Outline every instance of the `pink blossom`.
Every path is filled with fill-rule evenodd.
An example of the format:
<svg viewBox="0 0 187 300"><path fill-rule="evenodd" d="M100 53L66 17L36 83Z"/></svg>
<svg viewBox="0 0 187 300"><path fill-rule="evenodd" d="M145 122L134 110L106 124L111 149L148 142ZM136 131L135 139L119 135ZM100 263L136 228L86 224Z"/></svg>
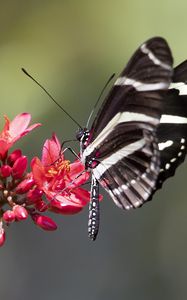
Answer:
<svg viewBox="0 0 187 300"><path fill-rule="evenodd" d="M6 156L7 152L14 143L22 137L26 135L31 131L41 125L42 124L38 123L34 124L29 127L28 126L31 120L31 115L27 113L23 113L18 115L10 122L8 118L8 117L5 116L5 124L3 129L1 133L0 134L0 155L3 160Z"/></svg>
<svg viewBox="0 0 187 300"><path fill-rule="evenodd" d="M33 176L38 188L42 190L49 202L49 208L54 212L64 214L74 214L82 210L85 205L87 205L90 200L90 193L86 190L81 187L89 178L89 173L85 171L84 166L78 159L73 163L65 159L64 155L61 151L60 143L55 134L53 134L52 138L47 140L43 146L42 157L41 161L37 157L33 159L31 164Z"/></svg>
<svg viewBox="0 0 187 300"><path fill-rule="evenodd" d="M27 170L28 164L28 159L19 148L10 153L10 150L14 143L32 130L41 125L38 123L28 127L31 117L29 113L22 113L15 117L11 123L6 116L5 118L6 122L0 136L0 185L1 203L0 226L0 247L5 243L5 226L25 220L29 218L39 227L45 230L50 231L56 230L57 226L50 216L43 215L47 212L57 213L69 215L74 214L79 212L87 205L90 200L90 193L82 187L89 178L89 173L85 171L84 165L77 159L72 163L68 160L66 160L59 141L54 133L52 138L45 141L42 151L42 156L41 160L35 156L31 163L31 172Z"/></svg>

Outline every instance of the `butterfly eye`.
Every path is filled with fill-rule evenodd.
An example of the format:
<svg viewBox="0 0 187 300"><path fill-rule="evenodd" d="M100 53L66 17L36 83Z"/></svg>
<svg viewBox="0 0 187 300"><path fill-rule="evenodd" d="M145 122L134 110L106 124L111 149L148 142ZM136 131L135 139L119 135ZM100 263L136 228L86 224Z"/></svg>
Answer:
<svg viewBox="0 0 187 300"><path fill-rule="evenodd" d="M81 129L77 131L76 134L76 138L79 142L81 139L84 134L84 129Z"/></svg>
<svg viewBox="0 0 187 300"><path fill-rule="evenodd" d="M76 139L79 141L83 141L81 142L85 143L89 137L90 134L89 131L85 128L81 129L79 129L76 134Z"/></svg>

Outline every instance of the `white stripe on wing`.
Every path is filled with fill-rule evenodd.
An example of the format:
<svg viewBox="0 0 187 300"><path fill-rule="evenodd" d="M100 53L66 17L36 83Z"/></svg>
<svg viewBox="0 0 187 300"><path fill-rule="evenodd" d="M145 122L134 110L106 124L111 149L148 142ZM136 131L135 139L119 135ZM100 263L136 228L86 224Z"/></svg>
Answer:
<svg viewBox="0 0 187 300"><path fill-rule="evenodd" d="M122 113L120 112L116 114L107 125L100 133L93 142L89 145L87 147L84 151L81 159L83 163L88 155L89 156L100 144L102 144L107 137L114 129L118 124L126 122L143 122L148 123L155 126L158 125L159 121L158 119L141 113L128 112L124 112Z"/></svg>
<svg viewBox="0 0 187 300"><path fill-rule="evenodd" d="M187 95L187 84L186 84L183 82L173 82L175 83L171 83L169 87L169 89L177 89L179 91L179 95Z"/></svg>
<svg viewBox="0 0 187 300"><path fill-rule="evenodd" d="M142 83L144 82L137 81L131 78L125 77L127 76L121 76L123 77L119 77L114 84L115 85L120 86L129 85L136 89L136 90L140 92L147 91L165 90L168 89L169 85L169 83L167 82L148 83Z"/></svg>
<svg viewBox="0 0 187 300"><path fill-rule="evenodd" d="M170 70L172 69L171 66L163 62L155 56L155 55L149 48L148 50L147 46L145 42L140 48L143 53L148 55L149 59L156 65L158 65L165 69Z"/></svg>
<svg viewBox="0 0 187 300"><path fill-rule="evenodd" d="M105 172L113 165L114 165L119 161L136 151L142 148L145 144L145 139L141 139L124 147L120 149L108 157L102 160L100 164L95 168L93 169L93 173L97 180L99 180L103 174Z"/></svg>
<svg viewBox="0 0 187 300"><path fill-rule="evenodd" d="M161 116L160 123L164 123L179 124L186 124L187 122L187 118L174 115L168 115L164 114Z"/></svg>

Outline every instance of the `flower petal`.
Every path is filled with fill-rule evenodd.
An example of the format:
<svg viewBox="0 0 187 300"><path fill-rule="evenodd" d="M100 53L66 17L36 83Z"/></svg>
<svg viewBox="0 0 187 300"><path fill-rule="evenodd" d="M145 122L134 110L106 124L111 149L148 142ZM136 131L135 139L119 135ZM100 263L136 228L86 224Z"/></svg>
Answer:
<svg viewBox="0 0 187 300"><path fill-rule="evenodd" d="M81 203L83 207L84 206L87 205L90 201L90 192L84 189L79 187L80 188L77 188L73 189L73 190L71 194L71 200L75 202Z"/></svg>
<svg viewBox="0 0 187 300"><path fill-rule="evenodd" d="M81 161L77 160L74 163L70 164L70 171L67 175L68 179L69 182L73 181L71 185L71 189L72 188L79 186L83 184L89 179L90 173L85 171L85 168ZM85 172L76 179L75 179L78 175L82 173L84 170Z"/></svg>
<svg viewBox="0 0 187 300"><path fill-rule="evenodd" d="M90 192L81 188L76 188L67 194L68 193L57 194L56 196L54 192L52 197L59 201L63 203L69 204L73 206L80 206L84 207L90 200Z"/></svg>
<svg viewBox="0 0 187 300"><path fill-rule="evenodd" d="M40 123L34 124L28 128L28 126L31 120L31 115L28 113L23 113L18 115L10 122L9 129L9 133L12 139L12 142L15 142L23 136L27 134L32 130L41 125Z"/></svg>
<svg viewBox="0 0 187 300"><path fill-rule="evenodd" d="M36 128L41 126L43 124L39 123L36 123L30 126L25 130L22 132L18 138L16 138L16 140L28 134L28 133Z"/></svg>
<svg viewBox="0 0 187 300"><path fill-rule="evenodd" d="M10 131L11 136L14 136L12 137L19 135L24 131L25 131L29 124L31 120L31 115L28 113L24 113L17 115L10 123L9 131Z"/></svg>
<svg viewBox="0 0 187 300"><path fill-rule="evenodd" d="M61 146L59 141L56 135L54 134L53 134L51 139L47 139L44 144L42 152L42 158L41 160L44 165L50 165L54 163L60 156L62 160L64 160L64 156L61 153Z"/></svg>
<svg viewBox="0 0 187 300"><path fill-rule="evenodd" d="M77 206L70 204L72 203L58 201L58 200L55 199L51 201L50 206L50 210L54 212L55 213L63 214L66 215L70 215L78 213L83 209L83 207L79 205L75 205Z"/></svg>
<svg viewBox="0 0 187 300"><path fill-rule="evenodd" d="M45 169L39 158L36 157L32 159L31 164L32 171L34 180L37 185L39 189L43 189L45 182L46 182Z"/></svg>
<svg viewBox="0 0 187 300"><path fill-rule="evenodd" d="M4 159L6 156L7 152L9 149L9 148L14 144L0 138L0 155L1 159Z"/></svg>
<svg viewBox="0 0 187 300"><path fill-rule="evenodd" d="M5 134L3 133L9 130L10 121L6 115L4 116L5 122L3 129L1 133L1 135Z"/></svg>

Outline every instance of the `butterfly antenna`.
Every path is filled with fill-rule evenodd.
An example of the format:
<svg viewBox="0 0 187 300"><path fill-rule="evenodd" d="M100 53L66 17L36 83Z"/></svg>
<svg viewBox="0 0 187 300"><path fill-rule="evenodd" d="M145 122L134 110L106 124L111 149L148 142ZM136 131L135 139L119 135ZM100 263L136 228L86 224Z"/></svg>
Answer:
<svg viewBox="0 0 187 300"><path fill-rule="evenodd" d="M115 74L114 72L107 81L100 93L98 98L89 116L86 126L87 129L89 125L89 123L94 112L97 106L97 105L101 98L106 88L112 79L114 78Z"/></svg>
<svg viewBox="0 0 187 300"><path fill-rule="evenodd" d="M39 82L34 78L23 68L20 69L25 73L23 74L25 74L37 84L50 98L67 116L69 116L70 119L77 125L78 125L79 128L80 126L80 129L83 129L81 125L65 110L54 98Z"/></svg>

